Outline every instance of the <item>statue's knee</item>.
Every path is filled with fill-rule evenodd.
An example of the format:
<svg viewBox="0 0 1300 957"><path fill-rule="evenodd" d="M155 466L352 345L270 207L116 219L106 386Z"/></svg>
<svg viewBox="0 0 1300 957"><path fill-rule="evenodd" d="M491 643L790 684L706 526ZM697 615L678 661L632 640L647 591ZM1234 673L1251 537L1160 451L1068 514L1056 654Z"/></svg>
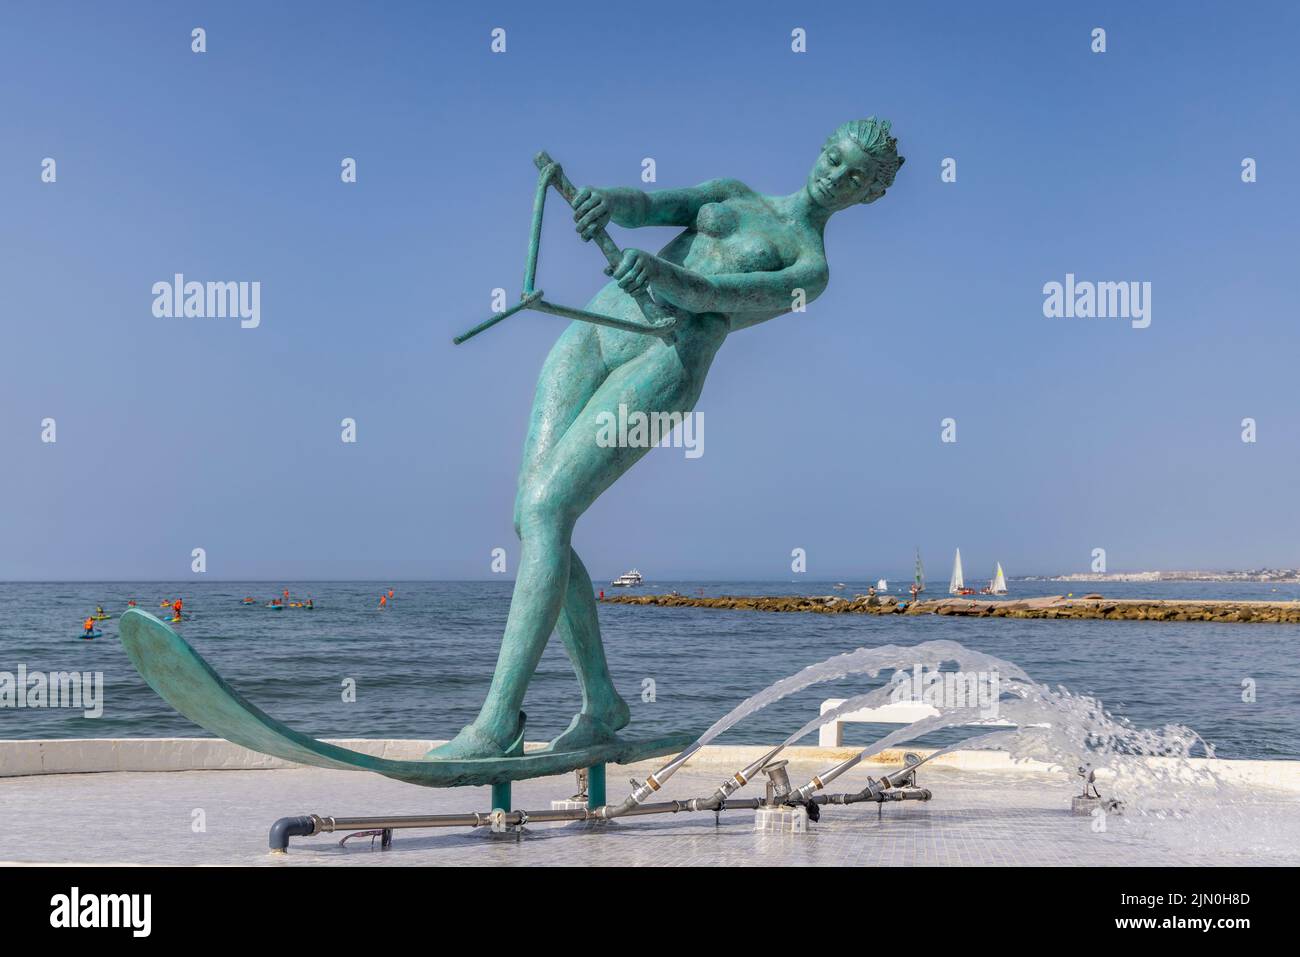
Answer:
<svg viewBox="0 0 1300 957"><path fill-rule="evenodd" d="M516 530L521 538L533 533L550 531L567 527L572 522L563 490L553 483L539 482L521 491L516 514Z"/></svg>

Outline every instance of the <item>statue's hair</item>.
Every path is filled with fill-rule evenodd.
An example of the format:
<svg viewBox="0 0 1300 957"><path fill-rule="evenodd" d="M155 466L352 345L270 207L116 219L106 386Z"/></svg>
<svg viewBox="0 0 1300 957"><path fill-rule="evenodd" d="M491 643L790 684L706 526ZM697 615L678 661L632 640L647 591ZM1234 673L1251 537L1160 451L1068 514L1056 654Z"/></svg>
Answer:
<svg viewBox="0 0 1300 957"><path fill-rule="evenodd" d="M891 125L888 120L878 120L873 116L863 120L852 120L841 125L827 140L827 144L842 134L847 136L875 161L876 175L862 203L870 203L880 198L893 183L898 170L906 159L897 153L897 138L890 135Z"/></svg>

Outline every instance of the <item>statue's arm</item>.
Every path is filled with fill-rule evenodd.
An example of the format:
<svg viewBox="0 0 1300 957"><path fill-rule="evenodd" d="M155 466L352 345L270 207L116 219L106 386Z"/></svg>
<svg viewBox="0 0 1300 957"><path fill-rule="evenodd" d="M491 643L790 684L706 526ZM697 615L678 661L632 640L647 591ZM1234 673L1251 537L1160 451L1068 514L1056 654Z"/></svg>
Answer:
<svg viewBox="0 0 1300 957"><path fill-rule="evenodd" d="M720 202L747 190L743 184L733 179L716 179L691 187L658 190L649 192L633 188L619 187L581 188L575 197L574 208L579 233L585 236L608 220L624 228L637 228L645 226L691 226L701 206L713 202Z"/></svg>
<svg viewBox="0 0 1300 957"><path fill-rule="evenodd" d="M825 290L829 278L824 263L809 256L780 271L704 275L660 259L652 285L653 296L693 313L713 312L731 314L777 315L791 310L796 300L796 290L802 290L804 302L810 302ZM742 328L764 320L757 318L747 321L737 317L732 328Z"/></svg>
<svg viewBox="0 0 1300 957"><path fill-rule="evenodd" d="M622 221L615 215L614 220L618 225L633 228L640 226L693 226L700 208L707 203L721 202L744 191L745 187L739 181L732 179L714 179L693 187L666 189L651 192L629 190L640 197L640 207L629 222Z"/></svg>

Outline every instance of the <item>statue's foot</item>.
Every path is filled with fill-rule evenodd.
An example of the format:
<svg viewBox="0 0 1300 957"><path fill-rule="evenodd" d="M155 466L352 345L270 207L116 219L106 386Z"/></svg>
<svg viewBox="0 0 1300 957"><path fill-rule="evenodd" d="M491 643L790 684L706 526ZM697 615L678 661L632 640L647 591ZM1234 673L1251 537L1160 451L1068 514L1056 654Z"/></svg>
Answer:
<svg viewBox="0 0 1300 957"><path fill-rule="evenodd" d="M630 723L631 715L630 708L624 699L620 696L615 695L614 699L603 711L595 712L595 716L614 731L620 730Z"/></svg>
<svg viewBox="0 0 1300 957"><path fill-rule="evenodd" d="M547 750L554 752L578 751L597 745L611 743L617 740L616 731L602 720L584 712L574 716L568 728L548 745Z"/></svg>
<svg viewBox="0 0 1300 957"><path fill-rule="evenodd" d="M508 744L503 745L493 736L474 724L468 725L452 740L428 752L425 757L434 760L461 760L518 757L523 753L524 730L526 719L525 712L520 711L517 732Z"/></svg>

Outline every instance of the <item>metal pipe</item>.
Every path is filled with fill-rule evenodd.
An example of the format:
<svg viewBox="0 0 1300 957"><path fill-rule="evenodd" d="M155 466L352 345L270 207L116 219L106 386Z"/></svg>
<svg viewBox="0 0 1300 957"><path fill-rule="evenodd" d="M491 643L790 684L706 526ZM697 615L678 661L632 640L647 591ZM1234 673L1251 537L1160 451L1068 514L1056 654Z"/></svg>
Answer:
<svg viewBox="0 0 1300 957"><path fill-rule="evenodd" d="M791 794L791 799L797 802L805 801L816 791L822 790L834 780L876 752L865 750L858 754L814 776L811 780ZM901 780L917 768L942 752L936 751L930 755L896 772L892 772L881 779L881 786L885 788L895 787L894 778Z"/></svg>
<svg viewBox="0 0 1300 957"><path fill-rule="evenodd" d="M453 338L453 343L458 345L477 335L509 317L540 302L544 293L540 289L526 293L518 303L493 316L484 322Z"/></svg>
<svg viewBox="0 0 1300 957"><path fill-rule="evenodd" d="M401 828L459 826L475 826L488 820L491 812L472 812L463 814L412 816L341 818L329 816L321 817L320 832L329 833L339 830Z"/></svg>
<svg viewBox="0 0 1300 957"><path fill-rule="evenodd" d="M774 748L724 781L707 800L714 802L717 807L728 800L729 796L744 786L783 749L783 745Z"/></svg>
<svg viewBox="0 0 1300 957"><path fill-rule="evenodd" d="M523 287L524 295L533 292L540 249L541 232L547 190L555 172L559 169L558 165L552 163L541 168L536 190Z"/></svg>
<svg viewBox="0 0 1300 957"><path fill-rule="evenodd" d="M791 793L791 800L796 803L808 800L811 795L816 791L822 790L833 780L862 761L866 755L861 753L855 757L842 762L823 772L812 777L806 784Z"/></svg>
<svg viewBox="0 0 1300 957"><path fill-rule="evenodd" d="M608 805L600 808L581 808L557 810L511 811L499 815L494 812L471 812L459 814L345 818L315 815L281 818L271 828L271 848L273 853L283 853L288 849L289 838L341 831L465 827L474 828L491 826L497 820L512 828L531 823L556 823L608 819ZM619 816L647 816L653 814L756 809L767 805L765 798L746 798L716 803L711 797L637 804L621 812ZM932 793L924 788L881 788L873 781L862 791L855 794L818 794L797 802L792 793L786 804L806 803L846 805L865 802L881 803L910 800L929 801Z"/></svg>
<svg viewBox="0 0 1300 957"><path fill-rule="evenodd" d="M648 776L644 784L639 784L633 779L634 789L620 805L607 805L596 811L602 819L610 819L630 813L649 796L660 789L667 780L692 756L702 748L701 743L697 740L664 766Z"/></svg>
<svg viewBox="0 0 1300 957"><path fill-rule="evenodd" d="M346 818L324 817L288 818L282 820L319 822L316 830L308 831L305 836L336 831L456 827L483 827L491 824L492 812L471 812L463 814ZM756 797L729 801L719 808L707 806L708 798L659 802L642 804L627 812L627 816L643 816L665 813L683 813L695 811L754 809L765 805L765 799ZM529 811L513 811L504 815L504 822L511 827L529 823L556 823L600 819L595 809L576 808ZM864 791L857 794L819 794L810 799L814 804L848 804L869 801L928 800L929 791L913 788L896 788L869 795Z"/></svg>
<svg viewBox="0 0 1300 957"><path fill-rule="evenodd" d="M865 802L883 803L909 800L928 801L932 798L932 792L927 789L914 787L882 789L870 786L857 794L840 794L816 795L809 799L811 802L823 805L832 804L841 804L846 805Z"/></svg>
<svg viewBox="0 0 1300 957"><path fill-rule="evenodd" d="M538 311L566 318L584 321L595 324L638 333L652 335L665 340L673 339L672 323L660 327L618 318L588 311L559 305L542 300L535 303L532 308Z"/></svg>

